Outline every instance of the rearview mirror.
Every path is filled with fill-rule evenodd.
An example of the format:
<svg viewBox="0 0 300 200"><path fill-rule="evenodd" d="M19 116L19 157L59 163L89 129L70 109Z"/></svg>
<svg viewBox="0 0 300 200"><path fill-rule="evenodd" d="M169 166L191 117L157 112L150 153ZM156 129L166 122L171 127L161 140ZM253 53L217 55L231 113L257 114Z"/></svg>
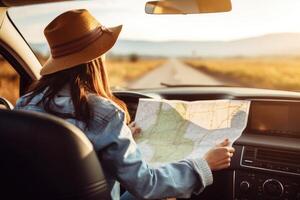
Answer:
<svg viewBox="0 0 300 200"><path fill-rule="evenodd" d="M207 13L226 12L231 11L232 7L231 6L231 0L162 0L160 1L153 1L147 2L145 8L145 12L148 14L190 14Z"/></svg>

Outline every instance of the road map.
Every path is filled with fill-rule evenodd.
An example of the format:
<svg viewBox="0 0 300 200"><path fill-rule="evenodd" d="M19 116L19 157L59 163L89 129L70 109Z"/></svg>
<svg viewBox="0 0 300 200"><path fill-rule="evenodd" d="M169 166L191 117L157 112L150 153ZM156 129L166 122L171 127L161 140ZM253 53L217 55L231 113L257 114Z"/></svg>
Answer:
<svg viewBox="0 0 300 200"><path fill-rule="evenodd" d="M222 100L194 101L190 102L186 101L168 100L140 99L138 106L135 120L137 124L142 130L141 134L136 140L140 150L141 150L146 161L153 166L158 166L165 163L178 161L187 158L201 157L211 148L220 142L227 138L232 142L237 139L245 128L247 123L250 105L250 101L238 100Z"/></svg>

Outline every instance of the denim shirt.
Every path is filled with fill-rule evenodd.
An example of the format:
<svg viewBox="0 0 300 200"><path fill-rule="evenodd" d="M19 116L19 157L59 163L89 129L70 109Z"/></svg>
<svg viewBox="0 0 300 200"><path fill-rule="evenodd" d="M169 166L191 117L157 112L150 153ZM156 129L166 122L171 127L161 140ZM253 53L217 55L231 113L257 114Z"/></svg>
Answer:
<svg viewBox="0 0 300 200"><path fill-rule="evenodd" d="M124 112L115 104L111 101L94 94L88 94L88 103L93 112L93 117L87 128L82 121L71 119L64 119L73 124L81 129L89 139L93 145L96 152L97 152L107 180L112 200L120 200L120 183L128 191L138 199L159 199L168 197L187 198L194 193L198 194L207 186L211 184L213 180L211 171L206 161L201 158L193 159L187 159L176 162L163 165L155 168L148 165L143 158L139 149L132 136L131 129L126 125ZM74 110L68 87L64 87L56 96L52 108L60 112L67 113L74 113ZM25 110L39 112L45 112L41 104L37 105L45 93L43 92L36 96L26 105L24 105L27 98L28 94L19 99L15 108Z"/></svg>

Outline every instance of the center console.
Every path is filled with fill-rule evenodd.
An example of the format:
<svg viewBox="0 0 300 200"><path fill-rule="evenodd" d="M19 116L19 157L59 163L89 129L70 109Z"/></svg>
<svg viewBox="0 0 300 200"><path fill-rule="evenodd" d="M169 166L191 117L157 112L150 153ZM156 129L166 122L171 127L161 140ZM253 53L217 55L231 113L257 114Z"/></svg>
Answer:
<svg viewBox="0 0 300 200"><path fill-rule="evenodd" d="M234 173L234 200L241 200L300 200L300 101L267 101L259 100L257 101L252 101L248 121L248 125L240 139L236 141L235 146L238 151L236 169Z"/></svg>
<svg viewBox="0 0 300 200"><path fill-rule="evenodd" d="M265 200L281 199L285 200L288 199L293 200L300 199L300 153L285 151L270 150L265 148L243 147L241 161L242 169L235 171L235 199L260 199Z"/></svg>
<svg viewBox="0 0 300 200"><path fill-rule="evenodd" d="M235 184L236 191L235 192L235 199L247 200L272 200L276 199L289 200L296 200L300 199L299 188L299 179L283 176L265 173L266 172L258 172L252 171L254 172L237 171L235 175L236 175Z"/></svg>

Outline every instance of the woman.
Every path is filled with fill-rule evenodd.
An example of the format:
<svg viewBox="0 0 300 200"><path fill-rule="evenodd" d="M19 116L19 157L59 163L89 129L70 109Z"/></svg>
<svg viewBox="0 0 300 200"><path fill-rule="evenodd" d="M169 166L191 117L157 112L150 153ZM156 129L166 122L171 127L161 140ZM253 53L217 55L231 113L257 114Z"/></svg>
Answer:
<svg viewBox="0 0 300 200"><path fill-rule="evenodd" d="M211 170L219 170L229 166L234 149L227 146L229 142L225 141L211 150L202 158L183 160L179 162L167 164L157 168L150 167L144 160L132 136L132 132L127 125L131 120L125 104L114 96L110 91L105 68L101 56L113 46L121 30L121 26L107 29L94 19L87 10L73 10L62 14L56 18L46 27L44 32L51 49L51 56L40 71L42 78L30 89L29 93L19 99L16 108L19 109L49 113L65 119L80 128L89 138L98 154L111 191L111 199L120 199L120 190L119 183L136 198L151 199L158 199L168 197L189 197L193 193L199 193L208 185L212 184L212 175ZM137 127L132 127L135 131Z"/></svg>

